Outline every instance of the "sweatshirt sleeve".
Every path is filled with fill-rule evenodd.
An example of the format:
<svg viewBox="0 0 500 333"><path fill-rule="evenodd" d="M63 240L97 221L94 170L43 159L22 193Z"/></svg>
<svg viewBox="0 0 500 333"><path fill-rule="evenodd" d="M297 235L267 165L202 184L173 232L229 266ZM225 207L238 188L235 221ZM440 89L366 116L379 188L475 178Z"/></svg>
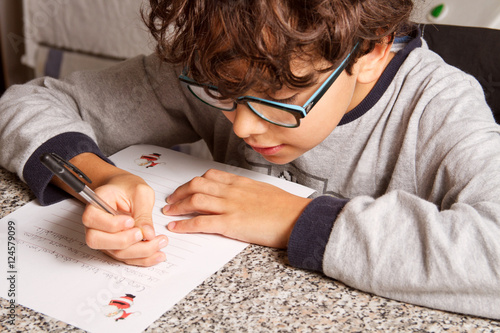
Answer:
<svg viewBox="0 0 500 333"><path fill-rule="evenodd" d="M57 154L66 160L68 160L81 153L89 152L93 153L112 165L113 164L100 150L93 140L84 134L76 132L65 132L50 139L35 150L26 163L23 169L23 176L27 184L39 200L41 205L49 205L70 197L68 193L49 183L53 176L49 170L40 163L39 157L43 154L49 152Z"/></svg>
<svg viewBox="0 0 500 333"><path fill-rule="evenodd" d="M439 204L432 202L431 197L438 193L432 193L426 198L401 190L393 190L379 197L357 196L347 201L325 196L316 198L307 206L294 227L288 243L288 258L291 266L320 272L351 287L388 298L437 309L500 320L500 213L500 134L492 132L477 133L472 140L478 144L464 143L449 154L436 173L433 191L444 191L438 194L443 198Z"/></svg>
<svg viewBox="0 0 500 333"><path fill-rule="evenodd" d="M335 221L339 213L348 201L344 199L338 199L331 196L320 196L312 201L306 208L299 218L294 227L288 243L288 258L291 265L300 268L318 271L322 271L323 255Z"/></svg>
<svg viewBox="0 0 500 333"><path fill-rule="evenodd" d="M171 66L162 64L154 54L148 57L140 56L102 70L76 72L61 80L48 77L38 78L26 84L13 86L6 91L0 101L0 165L10 171L15 173L30 186L42 204L49 204L64 198L65 194L48 184L50 176L39 162L39 155L45 152L55 152L68 160L80 153L91 152L108 161L105 157L134 144L148 144L170 147L181 142L195 142L199 137L184 114L189 107L184 94L177 79L176 69Z"/></svg>
<svg viewBox="0 0 500 333"><path fill-rule="evenodd" d="M403 128L397 127L398 133L402 133L403 141L398 141L400 151L391 150L398 160L391 172L387 187L381 195L354 195L338 210L339 203L333 198L316 199L305 210L293 230L288 251L290 263L294 266L321 271L328 276L357 289L392 299L437 309L500 320L500 126L495 123L483 97L481 87L464 75L454 75L428 87L412 115L408 119ZM370 152L371 159L375 158L374 152Z"/></svg>

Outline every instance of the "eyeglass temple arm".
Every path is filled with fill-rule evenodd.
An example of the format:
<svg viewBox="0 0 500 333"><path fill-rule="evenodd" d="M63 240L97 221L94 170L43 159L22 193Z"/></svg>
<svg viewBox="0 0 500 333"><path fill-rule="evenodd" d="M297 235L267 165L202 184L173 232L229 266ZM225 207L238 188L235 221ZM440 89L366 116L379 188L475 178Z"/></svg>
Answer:
<svg viewBox="0 0 500 333"><path fill-rule="evenodd" d="M347 66L351 57L355 52L359 46L359 42L357 42L351 51L339 66L322 85L309 99L304 105L304 108L307 114L322 97L337 78L343 71Z"/></svg>

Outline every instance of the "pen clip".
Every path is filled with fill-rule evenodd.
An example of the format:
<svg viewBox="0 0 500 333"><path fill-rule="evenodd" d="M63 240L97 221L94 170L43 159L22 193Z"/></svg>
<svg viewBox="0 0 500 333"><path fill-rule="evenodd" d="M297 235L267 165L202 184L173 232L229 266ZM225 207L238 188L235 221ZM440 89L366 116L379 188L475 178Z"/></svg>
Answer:
<svg viewBox="0 0 500 333"><path fill-rule="evenodd" d="M73 171L81 178L82 178L89 183L92 183L91 179L75 166L58 155L59 154L53 153L49 153L49 155L53 157L56 161L58 163L63 167L65 166L72 170Z"/></svg>

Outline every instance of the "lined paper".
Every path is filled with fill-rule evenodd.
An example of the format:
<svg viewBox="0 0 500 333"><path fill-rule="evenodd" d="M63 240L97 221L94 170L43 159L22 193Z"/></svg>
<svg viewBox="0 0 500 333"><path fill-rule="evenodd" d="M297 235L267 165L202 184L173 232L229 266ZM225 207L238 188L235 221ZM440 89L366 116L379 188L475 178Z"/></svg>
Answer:
<svg viewBox="0 0 500 333"><path fill-rule="evenodd" d="M34 200L1 220L0 225L2 244L6 244L8 224L15 225L17 245L16 253L17 299L18 303L91 332L140 332L245 248L248 244L220 236L204 234L173 234L164 227L171 221L180 219L164 216L161 212L166 197L182 184L212 168L223 170L276 185L296 195L309 196L313 191L305 187L276 178L210 161L197 159L191 156L156 146L139 145L128 148L110 157L116 165L141 177L155 190L155 206L153 212L153 220L156 233L168 235L169 243L163 250L167 257L166 261L152 267L139 267L127 265L112 259L99 251L91 249L85 244L85 231L80 219L85 206L73 198L48 207L42 207ZM0 296L9 299L7 292L7 279L1 279ZM0 267L4 267L4 272L8 272L6 253L0 250Z"/></svg>

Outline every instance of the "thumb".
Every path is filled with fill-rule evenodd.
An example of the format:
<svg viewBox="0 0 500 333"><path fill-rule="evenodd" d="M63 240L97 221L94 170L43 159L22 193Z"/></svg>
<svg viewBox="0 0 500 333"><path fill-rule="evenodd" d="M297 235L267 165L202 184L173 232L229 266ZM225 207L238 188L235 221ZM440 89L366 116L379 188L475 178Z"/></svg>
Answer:
<svg viewBox="0 0 500 333"><path fill-rule="evenodd" d="M143 234L143 240L151 240L155 238L155 234L152 217L152 213L155 201L155 197L153 189L146 185L141 185L136 189L134 197L132 201L131 214L134 219L136 227L140 228Z"/></svg>

